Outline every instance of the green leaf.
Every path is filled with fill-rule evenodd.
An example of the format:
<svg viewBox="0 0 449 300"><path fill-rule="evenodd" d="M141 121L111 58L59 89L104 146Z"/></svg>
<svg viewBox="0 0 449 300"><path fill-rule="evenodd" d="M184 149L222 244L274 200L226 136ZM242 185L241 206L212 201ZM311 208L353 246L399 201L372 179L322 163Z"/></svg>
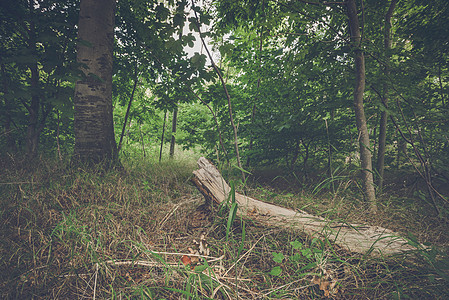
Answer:
<svg viewBox="0 0 449 300"><path fill-rule="evenodd" d="M295 253L295 254L289 257L290 261L295 262L299 261L299 259L300 261L302 257L299 253Z"/></svg>
<svg viewBox="0 0 449 300"><path fill-rule="evenodd" d="M296 240L292 242L290 242L290 243L293 248L294 249L296 250L302 248L303 244L300 242Z"/></svg>
<svg viewBox="0 0 449 300"><path fill-rule="evenodd" d="M198 28L196 20L194 17L190 17L189 19L188 17L189 25L189 30L192 31L198 32Z"/></svg>
<svg viewBox="0 0 449 300"><path fill-rule="evenodd" d="M243 220L242 222L242 235L240 244L238 250L237 257L239 257L243 249L246 236L245 222Z"/></svg>
<svg viewBox="0 0 449 300"><path fill-rule="evenodd" d="M236 165L233 165L233 167L240 171L250 175L252 175L252 173Z"/></svg>
<svg viewBox="0 0 449 300"><path fill-rule="evenodd" d="M278 263L282 263L283 259L284 261L285 255L284 257L283 253L272 252L274 253L272 253L273 257L273 260Z"/></svg>
<svg viewBox="0 0 449 300"><path fill-rule="evenodd" d="M156 10L156 17L157 19L162 21L167 19L170 13L170 11L165 7L163 3L161 3L156 7L155 12Z"/></svg>
<svg viewBox="0 0 449 300"><path fill-rule="evenodd" d="M225 44L220 46L219 49L221 56L223 57L229 54L231 54L233 49L234 49L234 45L230 44L231 43L227 43Z"/></svg>
<svg viewBox="0 0 449 300"><path fill-rule="evenodd" d="M177 27L182 26L183 22L184 22L184 18L182 14L175 14L173 18L173 26Z"/></svg>
<svg viewBox="0 0 449 300"><path fill-rule="evenodd" d="M238 206L236 202L232 203L230 211L228 217L227 225L226 230L226 240L227 242L229 237L230 231L230 229L235 218L237 210L237 206Z"/></svg>
<svg viewBox="0 0 449 300"><path fill-rule="evenodd" d="M200 18L200 22L201 24L210 25L210 21L212 17L209 15L201 15Z"/></svg>
<svg viewBox="0 0 449 300"><path fill-rule="evenodd" d="M270 275L275 276L279 276L282 272L282 271L281 267L277 266L273 268L269 273Z"/></svg>
<svg viewBox="0 0 449 300"><path fill-rule="evenodd" d="M299 272L300 272L313 269L317 266L317 263L315 262L311 263L310 263L300 269Z"/></svg>
<svg viewBox="0 0 449 300"><path fill-rule="evenodd" d="M201 273L209 267L206 265L199 265L195 267L194 270L197 273Z"/></svg>
<svg viewBox="0 0 449 300"><path fill-rule="evenodd" d="M191 62L194 67L198 69L200 69L204 68L206 61L206 57L204 54L200 54L196 52L192 58L191 57Z"/></svg>
<svg viewBox="0 0 449 300"><path fill-rule="evenodd" d="M301 252L301 254L307 258L309 258L309 260L312 256L312 252L311 249L307 248L306 249L302 249Z"/></svg>

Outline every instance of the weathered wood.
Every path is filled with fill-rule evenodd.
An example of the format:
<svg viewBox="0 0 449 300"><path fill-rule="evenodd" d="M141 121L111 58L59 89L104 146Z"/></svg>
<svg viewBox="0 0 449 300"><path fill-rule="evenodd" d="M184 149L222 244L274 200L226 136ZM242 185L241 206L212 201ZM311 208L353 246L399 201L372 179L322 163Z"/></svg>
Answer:
<svg viewBox="0 0 449 300"><path fill-rule="evenodd" d="M376 226L367 226L358 224L340 223L306 213L306 212L289 209L254 199L238 193L236 193L235 198L238 205L238 209L237 214L245 218L249 218L268 226L274 226L292 230L299 230L311 236L323 239L327 239L340 247L349 251L364 254L370 253L372 255L378 256L382 255L386 256L396 254L415 249L407 243L407 241L396 233L388 229ZM231 189L218 170L212 163L202 156L198 161L199 170L194 171L192 181L205 198L220 203L227 200Z"/></svg>

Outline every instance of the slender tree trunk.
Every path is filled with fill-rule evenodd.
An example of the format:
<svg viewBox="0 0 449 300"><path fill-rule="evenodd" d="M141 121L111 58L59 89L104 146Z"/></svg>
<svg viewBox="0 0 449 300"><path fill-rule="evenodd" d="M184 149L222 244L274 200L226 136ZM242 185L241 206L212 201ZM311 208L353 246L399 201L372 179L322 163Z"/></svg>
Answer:
<svg viewBox="0 0 449 300"><path fill-rule="evenodd" d="M442 103L443 108L447 107L446 106L445 94L448 94L444 92L444 87L442 79L442 72L441 68L442 62L441 58L438 62L438 75L439 87L439 91Z"/></svg>
<svg viewBox="0 0 449 300"><path fill-rule="evenodd" d="M260 30L259 39L260 37L259 46L259 55L258 60L259 66L258 64L259 71L259 75L261 72L261 62L263 43L263 35L264 27L262 26ZM251 119L251 126L253 126L255 121L255 116L256 114L258 97L256 96L254 100L254 103L252 108ZM252 131L251 133L249 145L249 149L250 153L253 148L254 137L254 133ZM260 75L257 81L257 87L256 91L258 92L260 88L260 84L261 80ZM247 159L246 163L246 167L249 167L250 163L250 156L248 156ZM262 6L264 9L265 5L265 1L263 1Z"/></svg>
<svg viewBox="0 0 449 300"><path fill-rule="evenodd" d="M17 151L16 143L12 135L12 131L11 127L12 119L10 112L10 107L9 102L7 98L7 96L9 89L8 78L6 74L5 66L2 63L0 67L1 69L2 80L4 100L5 114L5 118L3 124L4 128L4 132L1 134L5 136L6 142L6 151L9 153L13 153Z"/></svg>
<svg viewBox="0 0 449 300"><path fill-rule="evenodd" d="M360 158L361 162L363 191L365 198L369 205L372 212L376 212L377 208L375 194L372 163L372 156L370 148L370 141L364 109L363 99L365 87L365 63L364 54L361 48L361 36L355 0L347 0L347 13L349 20L349 24L351 36L351 40L355 55L355 75L354 100L354 106L356 119L356 123L359 135Z"/></svg>
<svg viewBox="0 0 449 300"><path fill-rule="evenodd" d="M164 139L165 134L166 122L167 111L166 110L164 114L163 129L161 139L160 153L159 156L159 162L161 162L163 149Z"/></svg>
<svg viewBox="0 0 449 300"><path fill-rule="evenodd" d="M328 176L331 177L333 176L332 165L332 147L330 141L328 124L327 119L323 120L325 121L326 132L328 145L327 144L328 148L328 169L327 167Z"/></svg>
<svg viewBox="0 0 449 300"><path fill-rule="evenodd" d="M305 154L303 156L303 168L305 173L307 169L307 162L309 158L309 147L310 143L312 142L309 142L309 144L306 144L302 139L301 142L305 150Z"/></svg>
<svg viewBox="0 0 449 300"><path fill-rule="evenodd" d="M177 124L178 110L178 106L177 104L173 112L172 125L172 132L170 144L170 149L169 156L172 160L174 156L174 155L176 139Z"/></svg>
<svg viewBox="0 0 449 300"><path fill-rule="evenodd" d="M145 159L146 155L145 147L143 134L141 128L141 124L139 124L139 128L141 139L142 148L143 152L143 156Z"/></svg>
<svg viewBox="0 0 449 300"><path fill-rule="evenodd" d="M62 160L62 156L60 146L60 117L59 110L57 110L57 131L56 135L57 147L58 157L61 162Z"/></svg>
<svg viewBox="0 0 449 300"><path fill-rule="evenodd" d="M377 154L377 171L379 175L378 184L378 188L379 192L382 192L384 180L384 172L385 164L384 162L385 158L386 142L387 126L388 114L386 110L381 111L381 117L379 127L378 151ZM397 1L398 0L391 0L389 8L385 16L384 40L385 62L385 66L384 71L385 81L387 81L390 74L389 65L389 60L390 56L389 52L392 46L391 31L391 20ZM385 83L383 87L383 96L382 102L386 109L388 106L388 85Z"/></svg>
<svg viewBox="0 0 449 300"><path fill-rule="evenodd" d="M400 169L407 159L407 143L399 134L397 142L397 169Z"/></svg>
<svg viewBox="0 0 449 300"><path fill-rule="evenodd" d="M11 125L12 119L8 112L7 111L5 118L4 123L3 121L4 130L2 134L3 135L5 136L6 142L6 152L11 154L17 151L17 149L15 141L11 134L12 132Z"/></svg>
<svg viewBox="0 0 449 300"><path fill-rule="evenodd" d="M258 104L254 103L252 108L251 119L251 126L254 126L256 110L257 110L257 105ZM252 131L251 134L249 144L249 150L250 154L253 148L254 138L253 136L254 134ZM247 158L246 165L247 169L250 165L251 161L251 157L249 156ZM260 78L259 77L257 86L259 87L260 82Z"/></svg>
<svg viewBox="0 0 449 300"><path fill-rule="evenodd" d="M130 110L134 96L138 81L138 77L137 62L136 63L135 70L135 74L134 83L132 91L125 116L125 118L122 129L119 142L118 149L117 151L120 152L123 139L126 127L127 121L129 116Z"/></svg>
<svg viewBox="0 0 449 300"><path fill-rule="evenodd" d="M78 38L81 42L77 46L77 62L86 65L83 70L85 78L76 82L74 100L75 111L74 116L75 146L73 159L77 162L86 163L95 163L105 162L107 167L117 162L117 147L114 133L112 107L112 68L114 33L114 23L116 0L81 0L80 7L78 31Z"/></svg>
<svg viewBox="0 0 449 300"><path fill-rule="evenodd" d="M176 141L177 121L178 115L178 103L175 103L175 107L173 112L172 125L172 133L171 137L169 155L170 159L174 158L175 147ZM184 17L184 9L187 3L186 1L183 1L178 4L178 13ZM182 41L184 22L181 22L181 24L179 30L179 41Z"/></svg>
<svg viewBox="0 0 449 300"><path fill-rule="evenodd" d="M290 163L290 167L293 171L294 165L295 165L297 160L299 156L300 147L300 143L299 140L296 140L294 149L292 155L291 161Z"/></svg>
<svg viewBox="0 0 449 300"><path fill-rule="evenodd" d="M28 119L28 123L26 139L26 154L29 159L33 159L37 154L39 138L38 132L39 114L40 101L39 94L39 72L37 63L32 63L29 67L31 75L30 88L31 86L31 100L30 104L26 106L29 114ZM28 48L32 50L33 55L37 57L36 48L36 39L35 26L32 20L28 32L29 39L28 40ZM30 14L33 14L35 9L35 0L28 0Z"/></svg>
<svg viewBox="0 0 449 300"><path fill-rule="evenodd" d="M39 124L39 113L40 101L38 92L39 78L39 72L36 63L30 67L31 73L31 86L32 90L31 95L31 102L28 108L29 115L27 132L26 145L26 154L29 159L33 159L37 155L39 139L38 122Z"/></svg>

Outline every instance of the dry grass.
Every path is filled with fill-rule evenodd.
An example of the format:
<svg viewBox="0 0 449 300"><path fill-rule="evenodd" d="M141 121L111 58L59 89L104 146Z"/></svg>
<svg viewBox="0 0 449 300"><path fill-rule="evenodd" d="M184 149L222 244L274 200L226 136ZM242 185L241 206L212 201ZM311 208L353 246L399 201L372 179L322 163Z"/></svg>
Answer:
<svg viewBox="0 0 449 300"><path fill-rule="evenodd" d="M249 221L235 219L231 232L226 232L228 214L225 208L205 207L203 199L189 182L192 170L196 168L194 159L184 158L159 164L151 161L123 161L125 171L92 172L79 169L66 169L64 164L42 160L34 170L28 170L19 162L4 157L0 163L3 171L0 176L1 273L0 282L1 297L7 299L103 299L108 298L185 299L308 299L327 297L338 299L379 299L409 296L413 298L444 298L448 296L444 251L433 257L417 252L413 264L399 257L392 259L372 259L343 252L329 244L297 233L262 227ZM394 196L383 199L379 216L371 217L365 214L361 204L353 198L356 193L353 183L342 182L338 193L323 190L313 195L313 185L288 189L298 185L294 178L283 178L288 184L280 189L271 187L260 177L259 184L253 183L246 188L249 194L260 199L348 221L367 221L404 232L413 232L420 240L444 245L448 240L447 230L411 200ZM194 269L181 263L182 256L189 253L204 231L210 253Z"/></svg>

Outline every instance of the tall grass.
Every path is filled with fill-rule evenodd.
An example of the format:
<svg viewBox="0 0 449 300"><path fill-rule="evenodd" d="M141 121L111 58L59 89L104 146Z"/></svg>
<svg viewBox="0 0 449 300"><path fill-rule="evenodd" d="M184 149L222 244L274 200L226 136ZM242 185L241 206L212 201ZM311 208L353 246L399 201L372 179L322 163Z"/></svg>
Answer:
<svg viewBox="0 0 449 300"><path fill-rule="evenodd" d="M167 160L160 163L150 157L130 156L122 159L123 169L105 171L68 168L68 164L57 161L41 159L34 169L30 169L16 159L1 158L0 193L0 297L6 299L233 299L303 299L329 297L340 298L444 298L448 296L447 254L438 247L430 250L418 248L411 261L401 258L375 259L344 252L328 242L304 236L300 233L262 227L250 220L243 220L235 215L236 208L231 196L229 206L219 208L206 206L202 197L189 182L192 170L196 168L196 157L180 154L173 160ZM245 187L248 194L260 199L295 208L305 209L336 218L343 218L346 212L357 207L345 184L327 197L323 189L313 195L313 187L285 192L265 185L252 183ZM181 263L183 256L196 257L194 253L203 232L206 237L210 253L187 265ZM384 208L385 212L405 216L397 200L391 200ZM294 186L295 178L284 178ZM341 177L342 182L348 182L347 177ZM434 237L436 231L426 231Z"/></svg>

